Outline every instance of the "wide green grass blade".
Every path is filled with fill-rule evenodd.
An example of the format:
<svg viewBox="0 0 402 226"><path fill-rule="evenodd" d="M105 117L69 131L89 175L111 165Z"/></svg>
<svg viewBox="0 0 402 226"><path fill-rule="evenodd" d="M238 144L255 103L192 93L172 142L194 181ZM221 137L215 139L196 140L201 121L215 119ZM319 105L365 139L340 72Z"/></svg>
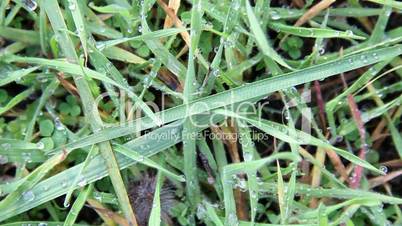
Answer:
<svg viewBox="0 0 402 226"><path fill-rule="evenodd" d="M398 45L394 47L388 47L377 50L355 55L336 61L314 66L295 72L293 72L272 78L265 79L213 95L195 100L187 105L181 105L155 114L162 120L162 123L167 123L193 115L204 113L222 107L252 99L258 97L263 97L273 92L291 87L308 82L321 79L380 61L402 53L402 47ZM113 126L99 132L95 135L91 135L86 138L76 140L76 141L65 147L69 150L87 146L104 141L127 135L156 126L152 119L146 117L118 126ZM59 147L49 153L53 153L61 151ZM192 109L188 112L186 109Z"/></svg>

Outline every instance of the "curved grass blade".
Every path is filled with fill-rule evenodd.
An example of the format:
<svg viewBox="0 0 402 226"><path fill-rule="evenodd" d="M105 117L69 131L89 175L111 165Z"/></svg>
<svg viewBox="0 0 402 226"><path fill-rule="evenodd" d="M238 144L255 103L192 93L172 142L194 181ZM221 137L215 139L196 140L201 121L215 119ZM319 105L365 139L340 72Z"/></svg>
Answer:
<svg viewBox="0 0 402 226"><path fill-rule="evenodd" d="M260 24L254 13L249 1L245 1L246 3L246 9L249 22L250 26L250 28L259 47L264 54L268 57L275 61L279 64L289 69L292 69L276 51L271 47L266 38L264 33L259 24Z"/></svg>
<svg viewBox="0 0 402 226"><path fill-rule="evenodd" d="M86 200L92 192L93 186L93 184L90 184L87 188L80 192L78 196L68 214L64 222L64 226L73 226L77 218L79 213L84 205L86 201Z"/></svg>

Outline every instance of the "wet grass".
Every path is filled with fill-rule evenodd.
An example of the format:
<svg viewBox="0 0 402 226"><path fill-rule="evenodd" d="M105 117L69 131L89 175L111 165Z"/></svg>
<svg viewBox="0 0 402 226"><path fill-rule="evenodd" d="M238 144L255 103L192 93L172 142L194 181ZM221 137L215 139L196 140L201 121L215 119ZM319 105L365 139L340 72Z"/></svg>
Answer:
<svg viewBox="0 0 402 226"><path fill-rule="evenodd" d="M402 223L400 190L402 169L401 102L401 79L402 29L396 21L400 18L401 3L392 0L363 2L324 0L320 2L245 0L219 1L143 0L139 1L117 0L98 1L76 0L3 0L0 4L0 174L0 222L6 225L304 225L398 225Z"/></svg>

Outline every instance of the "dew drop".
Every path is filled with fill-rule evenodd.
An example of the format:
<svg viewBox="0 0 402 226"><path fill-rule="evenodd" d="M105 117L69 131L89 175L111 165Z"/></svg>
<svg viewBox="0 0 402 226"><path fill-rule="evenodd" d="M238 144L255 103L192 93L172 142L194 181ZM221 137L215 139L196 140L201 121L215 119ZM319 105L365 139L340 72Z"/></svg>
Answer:
<svg viewBox="0 0 402 226"><path fill-rule="evenodd" d="M271 10L271 15L270 15L272 20L279 20L281 17L279 13L277 11L273 10L272 12Z"/></svg>
<svg viewBox="0 0 402 226"><path fill-rule="evenodd" d="M230 213L228 217L228 224L233 226L237 226L239 224L237 218L236 214L232 213Z"/></svg>
<svg viewBox="0 0 402 226"><path fill-rule="evenodd" d="M86 185L86 181L84 177L81 177L78 182L78 186L80 187L84 187Z"/></svg>
<svg viewBox="0 0 402 226"><path fill-rule="evenodd" d="M44 149L45 146L43 142L38 142L37 144L36 142L36 147L41 150Z"/></svg>
<svg viewBox="0 0 402 226"><path fill-rule="evenodd" d="M343 136L338 135L338 137L337 135L335 139L336 143L339 143L343 141Z"/></svg>
<svg viewBox="0 0 402 226"><path fill-rule="evenodd" d="M9 157L5 156L0 155L0 166L1 164L5 164L8 162L8 158Z"/></svg>
<svg viewBox="0 0 402 226"><path fill-rule="evenodd" d="M325 53L325 48L320 48L319 50L319 54L322 55Z"/></svg>
<svg viewBox="0 0 402 226"><path fill-rule="evenodd" d="M346 33L346 35L351 36L353 36L354 35L352 30L347 30Z"/></svg>
<svg viewBox="0 0 402 226"><path fill-rule="evenodd" d="M69 5L68 9L69 8L72 12L73 11L76 9L76 6L74 2L70 2Z"/></svg>
<svg viewBox="0 0 402 226"><path fill-rule="evenodd" d="M35 198L35 194L31 191L27 191L22 194L23 200L29 202L34 200Z"/></svg>
<svg viewBox="0 0 402 226"><path fill-rule="evenodd" d="M361 60L364 61L362 62L366 64L368 61L366 56L362 55L361 58Z"/></svg>
<svg viewBox="0 0 402 226"><path fill-rule="evenodd" d="M143 157L142 155L138 157L138 161L141 162L145 161L144 160L144 155Z"/></svg>
<svg viewBox="0 0 402 226"><path fill-rule="evenodd" d="M36 9L38 5L36 1L32 0L24 0L22 1L25 6L31 11L37 10Z"/></svg>
<svg viewBox="0 0 402 226"><path fill-rule="evenodd" d="M61 122L59 118L57 118L54 120L55 128L58 130L64 130L65 128Z"/></svg>
<svg viewBox="0 0 402 226"><path fill-rule="evenodd" d="M388 168L385 166L380 166L380 170L384 173L386 174L388 172Z"/></svg>

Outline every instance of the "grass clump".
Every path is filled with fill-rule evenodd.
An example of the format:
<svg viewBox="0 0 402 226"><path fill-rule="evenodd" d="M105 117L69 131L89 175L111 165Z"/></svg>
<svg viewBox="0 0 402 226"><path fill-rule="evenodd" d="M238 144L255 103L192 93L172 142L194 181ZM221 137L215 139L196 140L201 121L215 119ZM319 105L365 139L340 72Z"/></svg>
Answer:
<svg viewBox="0 0 402 226"><path fill-rule="evenodd" d="M104 1L72 0L5 0L0 3L0 165L0 222L6 225L297 225L402 225L400 181L402 152L401 121L401 53L400 3L396 1L293 1L233 0L229 1L197 0L186 1L170 0L108 0Z"/></svg>

